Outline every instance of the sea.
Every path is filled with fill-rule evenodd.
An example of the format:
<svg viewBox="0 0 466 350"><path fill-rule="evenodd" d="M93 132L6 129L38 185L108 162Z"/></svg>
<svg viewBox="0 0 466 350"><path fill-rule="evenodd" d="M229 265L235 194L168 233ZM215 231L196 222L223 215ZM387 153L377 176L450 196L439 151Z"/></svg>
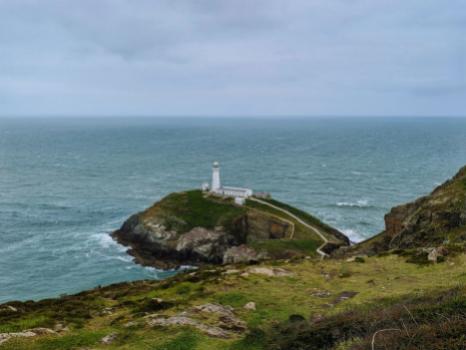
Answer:
<svg viewBox="0 0 466 350"><path fill-rule="evenodd" d="M424 195L453 175L466 163L466 119L441 117L435 118L391 117L301 118L180 118L105 117L99 118L58 117L16 118L0 118L0 301L39 299L74 293L101 285L140 279L162 279L175 273L136 265L122 247L110 238L109 233L118 228L128 216L145 208L172 192L200 187L203 182L210 180L212 161L219 161L223 183L268 192L274 197L311 213L345 233L356 243L383 230L385 213L392 207Z"/></svg>

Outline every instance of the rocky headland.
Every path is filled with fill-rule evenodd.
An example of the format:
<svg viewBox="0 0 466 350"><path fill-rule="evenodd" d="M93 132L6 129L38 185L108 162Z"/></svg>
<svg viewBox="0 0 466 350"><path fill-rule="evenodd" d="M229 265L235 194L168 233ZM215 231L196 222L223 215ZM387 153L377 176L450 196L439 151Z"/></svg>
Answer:
<svg viewBox="0 0 466 350"><path fill-rule="evenodd" d="M222 264L247 262L256 262L260 260L286 258L301 256L314 256L317 248L323 245L323 249L327 254L341 246L349 245L349 240L345 235L308 214L290 206L271 199L262 199L258 201L249 198L243 206L235 205L232 199L219 197L199 190L193 190L169 195L142 212L132 216L116 231L111 235L119 242L130 247L129 253L135 257L135 261L144 265L166 268L182 265L196 265L204 263ZM324 241L318 232L324 235Z"/></svg>

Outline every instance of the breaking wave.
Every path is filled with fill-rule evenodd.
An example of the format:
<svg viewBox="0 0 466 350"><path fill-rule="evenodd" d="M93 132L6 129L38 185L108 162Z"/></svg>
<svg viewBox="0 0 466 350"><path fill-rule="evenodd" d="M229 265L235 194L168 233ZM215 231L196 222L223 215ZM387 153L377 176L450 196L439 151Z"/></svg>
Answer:
<svg viewBox="0 0 466 350"><path fill-rule="evenodd" d="M340 231L344 233L350 240L351 242L355 242L356 243L366 239L364 236L352 229L341 229Z"/></svg>
<svg viewBox="0 0 466 350"><path fill-rule="evenodd" d="M338 207L358 208L370 208L375 206L370 205L368 200L364 199L363 199L352 202L344 202L346 201L341 202L337 202L336 205Z"/></svg>

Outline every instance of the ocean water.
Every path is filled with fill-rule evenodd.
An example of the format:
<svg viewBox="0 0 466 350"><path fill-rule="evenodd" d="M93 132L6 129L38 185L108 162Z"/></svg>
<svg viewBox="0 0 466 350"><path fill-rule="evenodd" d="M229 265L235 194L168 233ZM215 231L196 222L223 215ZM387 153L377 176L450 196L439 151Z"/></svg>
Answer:
<svg viewBox="0 0 466 350"><path fill-rule="evenodd" d="M107 233L118 228L129 215L150 205L170 192L199 187L202 182L210 179L212 161L217 160L221 163L222 179L226 184L251 187L256 190L271 192L274 197L308 211L348 234L355 242L383 230L383 216L391 207L430 192L434 187L453 175L466 161L466 119L442 118L393 118L231 119L209 118L185 119L104 118L96 119L62 118L0 119L0 301L46 298L121 281L149 278L164 278L174 272L141 267L133 263L123 248L111 240Z"/></svg>

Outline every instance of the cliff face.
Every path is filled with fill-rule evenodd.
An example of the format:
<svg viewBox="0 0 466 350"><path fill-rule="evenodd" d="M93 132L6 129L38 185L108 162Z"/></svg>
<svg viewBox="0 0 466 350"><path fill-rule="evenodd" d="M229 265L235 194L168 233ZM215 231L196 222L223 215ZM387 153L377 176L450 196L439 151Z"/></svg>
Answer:
<svg viewBox="0 0 466 350"><path fill-rule="evenodd" d="M390 239L389 244L389 248L408 248L439 245L445 243L458 243L463 242L466 238L466 167L464 167L451 179L435 189L430 195L421 198L412 203L410 203L394 208L385 216L386 234Z"/></svg>
<svg viewBox="0 0 466 350"><path fill-rule="evenodd" d="M364 242L359 243L350 250L352 252L369 253L376 253L388 250L427 247L434 247L446 244L463 244L466 240L466 167L463 167L454 177L438 187L430 194L409 203L395 207L384 217L385 223L385 230L377 236Z"/></svg>
<svg viewBox="0 0 466 350"><path fill-rule="evenodd" d="M200 191L189 191L170 195L146 210L130 217L113 235L119 242L130 247L129 253L135 257L136 262L145 265L166 268L185 264L246 262L262 260L268 257L275 258L299 255L312 255L311 246L320 244L319 237L294 224L286 215L265 210L266 206L236 206L228 199L208 196ZM295 235L295 230L300 239L291 249L289 243ZM274 241L273 254L263 243L270 240ZM347 241L339 241L340 237L337 245L347 244ZM280 250L280 243L285 248ZM328 228L335 232L340 233L332 228Z"/></svg>

